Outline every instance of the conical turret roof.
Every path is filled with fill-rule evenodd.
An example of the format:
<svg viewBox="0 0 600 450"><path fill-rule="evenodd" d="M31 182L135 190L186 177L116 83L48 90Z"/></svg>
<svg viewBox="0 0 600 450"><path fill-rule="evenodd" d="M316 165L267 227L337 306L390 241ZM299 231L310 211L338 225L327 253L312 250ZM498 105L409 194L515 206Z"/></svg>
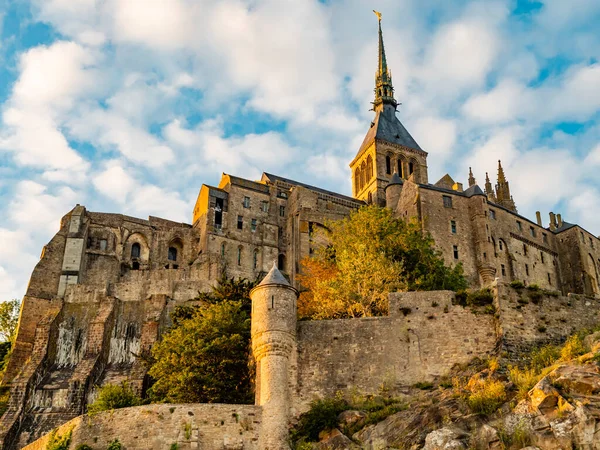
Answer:
<svg viewBox="0 0 600 450"><path fill-rule="evenodd" d="M291 286L290 284L277 267L275 261L272 268L259 284L258 286L275 285Z"/></svg>

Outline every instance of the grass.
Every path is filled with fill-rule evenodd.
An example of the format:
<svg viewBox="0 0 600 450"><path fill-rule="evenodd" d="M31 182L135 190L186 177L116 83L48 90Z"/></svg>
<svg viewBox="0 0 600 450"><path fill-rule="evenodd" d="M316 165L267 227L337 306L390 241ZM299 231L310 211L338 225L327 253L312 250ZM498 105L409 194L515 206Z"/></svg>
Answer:
<svg viewBox="0 0 600 450"><path fill-rule="evenodd" d="M465 388L467 390L466 401L472 412L481 415L488 415L494 413L506 400L506 394L504 384L500 381L490 378L482 378L476 375L470 379Z"/></svg>
<svg viewBox="0 0 600 450"><path fill-rule="evenodd" d="M568 338L562 348L560 353L561 357L561 360L566 361L573 359L587 352L587 349L583 343L583 339L580 334L575 334Z"/></svg>
<svg viewBox="0 0 600 450"><path fill-rule="evenodd" d="M50 433L49 439L46 445L45 450L68 450L70 446L71 438L72 434L72 430L70 430L63 435L59 435L56 429Z"/></svg>
<svg viewBox="0 0 600 450"><path fill-rule="evenodd" d="M532 441L531 437L531 433L526 423L524 422L520 422L510 431L503 427L498 427L498 437L503 449L518 448L524 448L530 445Z"/></svg>
<svg viewBox="0 0 600 450"><path fill-rule="evenodd" d="M540 380L542 376L539 372L532 368L521 369L516 366L509 366L508 377L510 381L514 384L517 390L517 395L519 399L525 399L530 389Z"/></svg>

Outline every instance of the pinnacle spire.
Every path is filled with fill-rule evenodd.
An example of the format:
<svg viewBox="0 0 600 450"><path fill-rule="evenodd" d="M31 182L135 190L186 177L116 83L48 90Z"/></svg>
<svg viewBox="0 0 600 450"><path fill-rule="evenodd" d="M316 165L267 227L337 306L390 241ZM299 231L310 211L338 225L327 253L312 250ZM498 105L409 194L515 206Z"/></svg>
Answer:
<svg viewBox="0 0 600 450"><path fill-rule="evenodd" d="M469 176L468 181L469 187L476 185L476 181L474 177L472 172L472 168L470 166L469 168Z"/></svg>
<svg viewBox="0 0 600 450"><path fill-rule="evenodd" d="M498 181L496 187L497 202L506 208L516 212L517 210L514 200L510 192L510 188L509 183L507 180L500 160L498 160Z"/></svg>
<svg viewBox="0 0 600 450"><path fill-rule="evenodd" d="M489 174L486 172L485 193L488 198L489 201L491 201L495 202L496 200L494 191L491 182L489 178Z"/></svg>
<svg viewBox="0 0 600 450"><path fill-rule="evenodd" d="M376 73L375 86L375 100L373 103L376 109L382 105L387 104L392 105L395 109L398 104L394 98L391 73L388 68L386 58L381 25L381 13L374 11L378 18L379 35L378 68Z"/></svg>
<svg viewBox="0 0 600 450"><path fill-rule="evenodd" d="M506 181L505 175L501 164L501 160L498 160L498 183L505 183Z"/></svg>

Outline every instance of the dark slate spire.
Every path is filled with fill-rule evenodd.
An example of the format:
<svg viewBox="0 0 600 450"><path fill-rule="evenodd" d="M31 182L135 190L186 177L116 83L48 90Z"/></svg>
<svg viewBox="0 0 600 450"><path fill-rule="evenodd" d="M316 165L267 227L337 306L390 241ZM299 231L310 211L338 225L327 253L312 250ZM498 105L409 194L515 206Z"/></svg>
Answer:
<svg viewBox="0 0 600 450"><path fill-rule="evenodd" d="M385 53L381 24L381 13L374 11L378 18L379 26L379 42L378 65L375 82L375 100L373 103L376 111L377 109L386 104L391 105L395 109L398 104L394 98L394 89L393 89L391 73L388 68Z"/></svg>
<svg viewBox="0 0 600 450"><path fill-rule="evenodd" d="M469 168L469 176L468 181L469 187L476 185L476 181L474 177L472 172L472 168L470 166Z"/></svg>

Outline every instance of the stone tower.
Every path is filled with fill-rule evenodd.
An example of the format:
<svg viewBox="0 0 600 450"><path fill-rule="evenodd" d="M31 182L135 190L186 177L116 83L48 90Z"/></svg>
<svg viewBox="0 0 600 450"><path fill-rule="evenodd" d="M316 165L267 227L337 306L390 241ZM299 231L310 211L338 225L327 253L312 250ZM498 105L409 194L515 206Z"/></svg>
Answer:
<svg viewBox="0 0 600 450"><path fill-rule="evenodd" d="M350 164L352 174L353 196L358 199L384 206L386 205L385 187L389 182L393 173L397 172L401 179L405 179L414 174L414 181L418 183L427 183L427 153L422 150L396 116L398 103L395 99L391 73L387 65L381 25L381 15L377 13L379 20L379 42L378 65L375 78L375 98L372 104L375 116L360 148L355 158Z"/></svg>
<svg viewBox="0 0 600 450"><path fill-rule="evenodd" d="M279 450L289 448L289 425L291 400L290 383L290 360L296 344L297 306L297 291L288 282L274 264L272 268L259 285L251 291L250 296L252 301L251 326L252 351L256 362L256 404L262 406L262 428L259 446L261 450Z"/></svg>

